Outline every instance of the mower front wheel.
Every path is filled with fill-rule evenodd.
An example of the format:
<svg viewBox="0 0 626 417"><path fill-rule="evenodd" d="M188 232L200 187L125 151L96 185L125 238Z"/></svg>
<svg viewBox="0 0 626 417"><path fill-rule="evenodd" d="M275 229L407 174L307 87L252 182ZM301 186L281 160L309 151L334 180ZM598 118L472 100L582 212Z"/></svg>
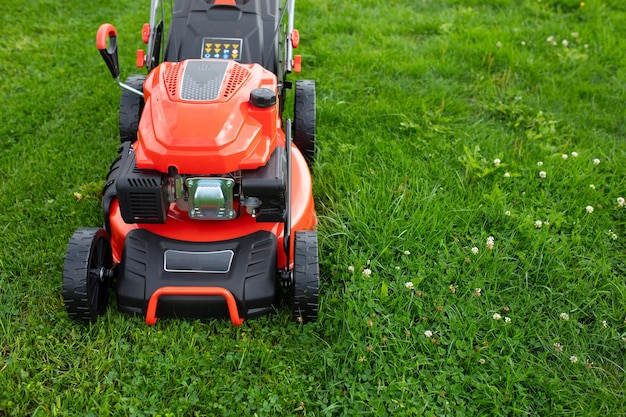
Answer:
<svg viewBox="0 0 626 417"><path fill-rule="evenodd" d="M75 320L88 322L96 320L98 316L105 312L109 299L109 293L113 272L112 250L108 236L104 229L92 228L79 228L73 235L68 244L64 263L63 282L63 294L64 304L69 317Z"/></svg>
<svg viewBox="0 0 626 417"><path fill-rule="evenodd" d="M132 143L137 140L138 125L144 105L144 97L126 89L122 89L120 101L119 120L120 140L123 143L128 141ZM143 91L143 86L146 76L144 75L131 75L126 79L125 84L139 91Z"/></svg>
<svg viewBox="0 0 626 417"><path fill-rule="evenodd" d="M294 254L294 265L292 287L292 311L294 319L300 323L307 323L316 321L319 307L319 262L317 233L314 231L295 231Z"/></svg>

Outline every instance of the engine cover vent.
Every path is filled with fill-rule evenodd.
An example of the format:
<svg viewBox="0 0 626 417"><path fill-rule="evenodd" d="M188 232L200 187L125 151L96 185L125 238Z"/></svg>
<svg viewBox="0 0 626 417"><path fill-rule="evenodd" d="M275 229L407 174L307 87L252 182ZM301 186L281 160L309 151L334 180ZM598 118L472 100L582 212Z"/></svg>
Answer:
<svg viewBox="0 0 626 417"><path fill-rule="evenodd" d="M183 74L180 95L181 100L194 101L211 101L216 100L219 96L229 63L224 61L188 61Z"/></svg>
<svg viewBox="0 0 626 417"><path fill-rule="evenodd" d="M174 101L201 101L228 100L251 76L251 71L244 66L237 63L223 60L190 60L167 66L164 73L165 86L170 99Z"/></svg>
<svg viewBox="0 0 626 417"><path fill-rule="evenodd" d="M232 69L225 89L223 94L223 98L227 99L248 79L250 75L250 71L241 65L237 64L234 64Z"/></svg>
<svg viewBox="0 0 626 417"><path fill-rule="evenodd" d="M182 71L184 67L182 63L178 63L174 65L166 68L165 75L165 83L169 96L172 100L176 98L177 90L182 74Z"/></svg>

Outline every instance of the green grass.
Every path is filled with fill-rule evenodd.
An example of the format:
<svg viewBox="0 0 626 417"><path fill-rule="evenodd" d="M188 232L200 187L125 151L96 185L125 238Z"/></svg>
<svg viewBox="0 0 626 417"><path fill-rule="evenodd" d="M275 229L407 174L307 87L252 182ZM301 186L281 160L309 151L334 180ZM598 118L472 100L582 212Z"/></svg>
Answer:
<svg viewBox="0 0 626 417"><path fill-rule="evenodd" d="M92 326L79 325L68 319L62 303L61 280L65 247L75 228L102 224L99 191L117 148L117 110L119 94L93 44L97 25L108 20L118 28L123 77L134 72L134 49L141 47L140 28L149 15L148 6L124 0L105 3L6 0L2 5L0 45L0 303L0 415L160 415L165 416L376 415L474 416L483 415L626 416L626 207L619 206L617 197L626 197L626 41L626 5L620 0L543 0L298 1L296 21L302 35L303 77L317 80L319 153L313 169L321 248L322 292L319 322L304 327L290 321L287 309L236 328L227 321L159 321L153 328L112 308Z"/></svg>

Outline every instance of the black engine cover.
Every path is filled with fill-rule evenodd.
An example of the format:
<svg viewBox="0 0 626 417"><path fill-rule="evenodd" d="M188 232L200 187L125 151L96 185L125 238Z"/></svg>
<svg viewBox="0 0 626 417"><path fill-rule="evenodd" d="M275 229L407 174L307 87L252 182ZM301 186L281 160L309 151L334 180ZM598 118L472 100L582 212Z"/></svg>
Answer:
<svg viewBox="0 0 626 417"><path fill-rule="evenodd" d="M165 223L167 212L169 205L166 189L163 179L163 174L150 170L139 170L136 166L134 152L131 146L126 151L121 153L121 163L118 176L115 180L115 184L121 215L125 223Z"/></svg>
<svg viewBox="0 0 626 417"><path fill-rule="evenodd" d="M244 196L258 198L261 202L260 212L256 219L259 222L284 222L286 214L286 191L287 181L286 174L287 170L286 165L286 152L284 147L277 147L266 165L255 170L246 170L242 171L242 192Z"/></svg>

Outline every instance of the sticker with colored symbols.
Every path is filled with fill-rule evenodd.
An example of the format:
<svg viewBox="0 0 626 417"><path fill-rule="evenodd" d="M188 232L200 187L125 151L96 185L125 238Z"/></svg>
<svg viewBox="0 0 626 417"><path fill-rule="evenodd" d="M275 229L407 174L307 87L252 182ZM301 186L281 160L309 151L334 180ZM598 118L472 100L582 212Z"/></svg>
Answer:
<svg viewBox="0 0 626 417"><path fill-rule="evenodd" d="M239 38L214 38L204 37L201 58L210 59L225 59L240 60L241 56L241 51L243 40Z"/></svg>

